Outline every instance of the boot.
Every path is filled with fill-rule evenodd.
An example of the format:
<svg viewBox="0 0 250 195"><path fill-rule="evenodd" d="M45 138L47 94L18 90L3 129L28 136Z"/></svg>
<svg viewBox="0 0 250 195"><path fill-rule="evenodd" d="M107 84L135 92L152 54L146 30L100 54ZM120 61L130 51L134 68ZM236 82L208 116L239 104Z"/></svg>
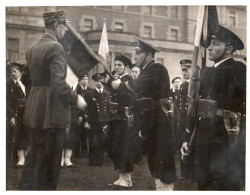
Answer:
<svg viewBox="0 0 250 195"><path fill-rule="evenodd" d="M161 183L160 179L155 179L156 189L156 191L161 191Z"/></svg>
<svg viewBox="0 0 250 195"><path fill-rule="evenodd" d="M65 149L65 156L64 161L67 168L74 168L76 167L72 164L70 160L72 155L72 150L69 149Z"/></svg>
<svg viewBox="0 0 250 195"><path fill-rule="evenodd" d="M129 173L120 173L121 175L121 179L119 183L119 186L122 186L128 188L132 187L131 172Z"/></svg>
<svg viewBox="0 0 250 195"><path fill-rule="evenodd" d="M64 148L62 151L61 163L61 167L65 166L64 165Z"/></svg>
<svg viewBox="0 0 250 195"><path fill-rule="evenodd" d="M18 161L16 165L17 168L22 168L24 165L25 159L25 155L24 150L17 150Z"/></svg>

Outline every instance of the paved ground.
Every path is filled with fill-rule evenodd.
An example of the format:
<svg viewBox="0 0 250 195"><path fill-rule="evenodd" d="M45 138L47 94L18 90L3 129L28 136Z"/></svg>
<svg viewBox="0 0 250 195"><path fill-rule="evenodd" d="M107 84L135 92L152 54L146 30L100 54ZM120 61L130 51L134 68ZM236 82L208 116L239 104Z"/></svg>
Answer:
<svg viewBox="0 0 250 195"><path fill-rule="evenodd" d="M57 188L58 191L98 191L102 191L115 190L106 185L112 183L118 179L118 173L114 171L112 162L110 158L105 157L104 167L92 167L88 166L88 158L73 158L72 162L78 167L70 169L65 167L61 168L61 172L59 182ZM155 190L155 185L154 181L149 172L147 165L147 160L146 156L143 156L143 162L140 164L134 164L134 172L132 173L132 177L133 187L129 189L133 191L137 190L144 191L150 191ZM7 166L6 190L17 190L18 179L20 175L21 171L20 169L14 169ZM197 190L196 184L188 180L183 179L176 182L174 190L180 191L181 190ZM180 174L180 170L178 158L176 160L177 176L181 175Z"/></svg>

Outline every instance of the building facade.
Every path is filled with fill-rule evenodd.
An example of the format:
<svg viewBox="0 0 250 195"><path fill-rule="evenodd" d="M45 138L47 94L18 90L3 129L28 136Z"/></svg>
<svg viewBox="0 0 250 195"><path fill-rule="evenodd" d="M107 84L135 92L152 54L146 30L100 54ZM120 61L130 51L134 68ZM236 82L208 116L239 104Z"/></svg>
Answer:
<svg viewBox="0 0 250 195"><path fill-rule="evenodd" d="M94 51L97 52L99 47L104 17L106 20L109 45L111 70L113 70L115 54L118 53L124 54L134 62L134 53L133 48L137 43L138 38L145 40L155 46L161 53L156 53L155 60L165 65L169 72L170 79L177 76L181 76L181 70L179 62L182 59L192 59L193 47L198 9L198 6L84 6L56 7L6 7L6 59L10 62L17 61L21 63L25 63L25 54L28 47L40 37L41 37L44 31L44 26L42 18L42 13L57 10L64 10L72 24L78 31ZM217 10L220 24L228 28L237 34L242 39L245 44L245 50L235 52L235 58L242 61L246 54L246 44L247 14L245 6L217 6Z"/></svg>

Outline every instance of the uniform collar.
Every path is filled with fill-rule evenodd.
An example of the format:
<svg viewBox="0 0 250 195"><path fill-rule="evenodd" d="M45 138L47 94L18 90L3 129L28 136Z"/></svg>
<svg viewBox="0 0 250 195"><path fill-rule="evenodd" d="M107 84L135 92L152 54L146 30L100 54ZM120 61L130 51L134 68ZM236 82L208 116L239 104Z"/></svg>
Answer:
<svg viewBox="0 0 250 195"><path fill-rule="evenodd" d="M101 93L103 93L103 87L100 89L99 89L95 87L95 89L99 94L101 89Z"/></svg>
<svg viewBox="0 0 250 195"><path fill-rule="evenodd" d="M229 57L227 58L222 60L214 64L213 67L215 67L215 68L219 66L220 64L229 59L233 57Z"/></svg>
<svg viewBox="0 0 250 195"><path fill-rule="evenodd" d="M142 69L145 69L147 65L151 64L151 63L155 61L153 60L151 61L142 67Z"/></svg>
<svg viewBox="0 0 250 195"><path fill-rule="evenodd" d="M125 74L119 75L119 79L120 79L125 76L129 74L127 73L123 73Z"/></svg>
<svg viewBox="0 0 250 195"><path fill-rule="evenodd" d="M55 35L49 32L46 32L45 35L51 37L54 41L58 41Z"/></svg>

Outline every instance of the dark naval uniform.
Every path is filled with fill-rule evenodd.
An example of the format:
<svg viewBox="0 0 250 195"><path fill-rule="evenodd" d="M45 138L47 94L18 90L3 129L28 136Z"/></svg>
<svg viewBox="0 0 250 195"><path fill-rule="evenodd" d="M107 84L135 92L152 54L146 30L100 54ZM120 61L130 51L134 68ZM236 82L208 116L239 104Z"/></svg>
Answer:
<svg viewBox="0 0 250 195"><path fill-rule="evenodd" d="M108 107L110 99L110 93L104 89L103 92L98 92L96 88L92 90L87 92L85 96L85 100L87 104L87 106L86 113L87 117L86 121L90 124L89 145L89 164L95 166L102 166L104 162L104 149L105 137L104 130L103 128L108 125L109 125L110 117L109 110L108 112Z"/></svg>
<svg viewBox="0 0 250 195"><path fill-rule="evenodd" d="M112 144L113 142L112 148L111 157L114 163L114 168L115 170L119 170L120 173L125 173L132 172L133 170L133 143L134 139L133 137L134 129L133 127L128 125L129 122L127 117L125 113L125 106L132 110L133 101L127 91L124 90L122 91L113 90L112 96L111 98L111 102L114 102L118 104L118 112L116 113L111 114L111 130L112 136L111 134ZM128 74L127 74L120 76L120 79L123 83L132 79Z"/></svg>
<svg viewBox="0 0 250 195"><path fill-rule="evenodd" d="M202 68L200 72L201 79L200 84L200 98L212 100L217 102L217 106L216 115L211 119L206 119L200 116L197 126L197 132L195 142L195 156L198 163L197 170L197 175L198 189L203 190L239 190L240 175L239 156L237 153L238 143L234 144L230 143L230 136L225 127L224 120L224 110L238 113L242 113L243 109L243 105L246 87L246 65L231 58L226 60L216 67L210 67ZM186 132L186 141L189 136L190 138L190 133Z"/></svg>
<svg viewBox="0 0 250 195"><path fill-rule="evenodd" d="M175 145L174 147L173 133L171 129L171 122L164 112L160 104L160 100L168 98L172 96L170 89L169 78L167 69L161 64L152 61L144 67L137 79L126 82L122 82L119 87L117 91L126 91L135 92L139 94L140 98L150 98L150 104L143 105L144 109L141 109L139 117L141 122L140 126L142 131L143 136L146 138L148 158L148 163L151 174L154 178L159 178L163 182L168 184L176 181L175 164L174 156L175 150L174 152Z"/></svg>
<svg viewBox="0 0 250 195"><path fill-rule="evenodd" d="M186 126L187 112L187 97L189 82L185 81L185 82L181 84L179 93L177 95L175 100L175 104L177 108L179 115L180 120L179 121L179 125L177 129L176 135L176 139L177 149L179 150L181 147L183 134L184 134Z"/></svg>

